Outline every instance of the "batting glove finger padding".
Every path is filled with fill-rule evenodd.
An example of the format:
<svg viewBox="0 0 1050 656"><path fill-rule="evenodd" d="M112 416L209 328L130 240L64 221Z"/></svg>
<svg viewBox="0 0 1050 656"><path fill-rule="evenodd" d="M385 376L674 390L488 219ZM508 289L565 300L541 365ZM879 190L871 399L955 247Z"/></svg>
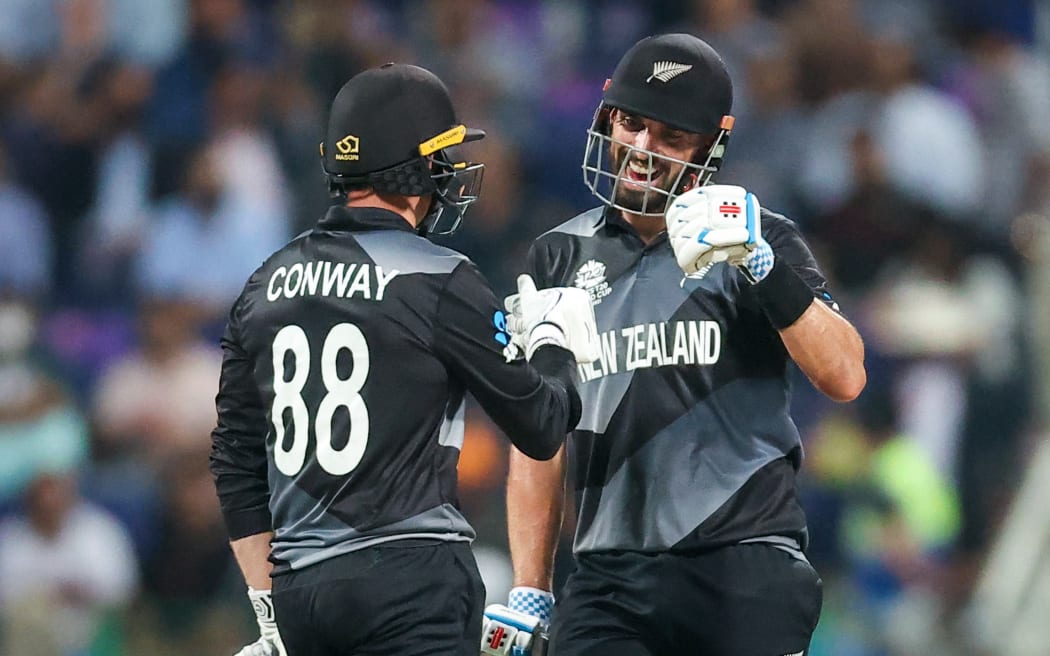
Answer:
<svg viewBox="0 0 1050 656"><path fill-rule="evenodd" d="M570 287L557 287L537 290L531 276L524 274L518 277L518 293L505 299L505 306L510 315L507 326L513 335L519 335L525 346L525 355L529 360L539 347L545 345L555 345L572 351L578 364L594 362L599 356L599 345L593 308L590 296L586 290Z"/></svg>
<svg viewBox="0 0 1050 656"><path fill-rule="evenodd" d="M761 236L761 210L757 197L742 187L731 185L709 185L693 189L677 197L665 215L669 239L678 264L686 275L701 274L718 262L727 262L741 268L752 283L760 280L772 267L772 251ZM756 257L751 256L757 251L761 251Z"/></svg>
<svg viewBox="0 0 1050 656"><path fill-rule="evenodd" d="M483 617L483 628L480 648L481 654L495 656L545 656L547 642L546 623L534 616L527 613L517 611L502 605L495 604L486 607Z"/></svg>

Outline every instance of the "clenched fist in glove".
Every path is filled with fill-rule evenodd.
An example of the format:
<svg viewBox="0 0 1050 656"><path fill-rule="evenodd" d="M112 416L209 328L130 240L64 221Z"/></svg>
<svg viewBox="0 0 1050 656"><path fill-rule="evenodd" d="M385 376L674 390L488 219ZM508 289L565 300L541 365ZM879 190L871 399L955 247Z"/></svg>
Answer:
<svg viewBox="0 0 1050 656"><path fill-rule="evenodd" d="M261 637L257 641L242 648L235 656L287 656L286 651L278 631L270 590L258 590L249 587L248 592L260 631Z"/></svg>
<svg viewBox="0 0 1050 656"><path fill-rule="evenodd" d="M738 267L752 284L762 280L773 267L774 257L772 250L761 235L760 205L755 195L738 186L730 185L710 185L695 188L677 197L665 214L669 239L678 264L687 275L705 272L711 265L724 261Z"/></svg>
<svg viewBox="0 0 1050 656"><path fill-rule="evenodd" d="M491 605L486 608L483 619L483 629L481 649L482 654L494 656L545 656L547 643L547 632L554 603L554 597L550 592L528 587L515 587L510 592L508 606L498 605Z"/></svg>
<svg viewBox="0 0 1050 656"><path fill-rule="evenodd" d="M577 363L588 363L597 360L600 354L593 308L589 293L585 290L571 287L559 287L537 290L534 281L527 273L518 277L518 293L505 298L505 306L510 315L508 319L508 327L515 345L523 350L527 359L531 359L536 350L541 346L548 344L559 346L573 352Z"/></svg>

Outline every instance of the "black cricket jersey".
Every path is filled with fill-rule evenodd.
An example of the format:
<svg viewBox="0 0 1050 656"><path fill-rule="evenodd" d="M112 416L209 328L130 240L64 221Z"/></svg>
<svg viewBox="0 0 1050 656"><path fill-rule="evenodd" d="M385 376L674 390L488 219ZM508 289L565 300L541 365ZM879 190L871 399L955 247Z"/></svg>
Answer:
<svg viewBox="0 0 1050 656"><path fill-rule="evenodd" d="M801 461L800 435L790 416L789 355L742 274L730 264L716 264L700 279L684 278L664 232L647 245L616 211L596 207L536 239L530 251L529 266L539 286L575 286L589 290L594 305L601 347L601 360L580 367L583 415L569 442L579 507L574 549L577 553L625 550L653 552L705 549L752 539L784 543L789 550L805 543L805 516L796 498L795 477ZM819 298L837 309L826 289L826 281L793 221L763 209L761 231L779 259L791 265Z"/></svg>
<svg viewBox="0 0 1050 656"><path fill-rule="evenodd" d="M231 539L273 530L272 555L276 575L383 542L411 538L469 542L475 533L456 507L457 462L464 432L464 393L469 392L521 450L536 458L551 458L580 417L572 353L554 346L539 349L531 362L507 362L501 352L508 339L504 315L486 281L467 257L419 236L401 216L381 209L332 207L318 225L273 254L251 277L231 311L222 344L224 357L217 401L218 425L213 434L211 469Z"/></svg>

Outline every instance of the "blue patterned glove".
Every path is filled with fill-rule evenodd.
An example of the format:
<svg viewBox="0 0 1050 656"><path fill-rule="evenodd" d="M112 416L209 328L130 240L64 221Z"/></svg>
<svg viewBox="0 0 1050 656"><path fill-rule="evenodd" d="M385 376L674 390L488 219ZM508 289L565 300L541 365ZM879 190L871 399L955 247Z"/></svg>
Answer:
<svg viewBox="0 0 1050 656"><path fill-rule="evenodd" d="M742 187L730 185L709 185L690 190L677 197L666 213L666 221L669 240L679 266L687 276L702 277L711 267L720 262L727 262L739 268L752 284L764 278L772 268L774 258L773 251L761 235L761 209L757 197Z"/></svg>
<svg viewBox="0 0 1050 656"><path fill-rule="evenodd" d="M555 600L552 593L532 587L519 586L511 589L507 606L512 610L534 616L542 621L545 625L549 625Z"/></svg>
<svg viewBox="0 0 1050 656"><path fill-rule="evenodd" d="M766 277L773 267L775 257L771 247L760 235L756 241L754 248L741 257L730 257L727 261L739 268L753 285Z"/></svg>
<svg viewBox="0 0 1050 656"><path fill-rule="evenodd" d="M510 601L516 608L496 604L486 607L483 617L482 634L480 649L481 654L487 656L545 656L548 638L547 631L554 599L551 593L533 588L518 587L513 589L510 596Z"/></svg>

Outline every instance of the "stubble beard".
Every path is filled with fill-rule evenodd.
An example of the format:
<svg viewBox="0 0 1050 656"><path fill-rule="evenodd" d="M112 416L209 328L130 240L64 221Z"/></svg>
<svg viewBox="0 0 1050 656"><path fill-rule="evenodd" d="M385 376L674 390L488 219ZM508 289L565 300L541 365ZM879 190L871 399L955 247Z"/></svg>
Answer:
<svg viewBox="0 0 1050 656"><path fill-rule="evenodd" d="M662 214L666 209L667 203L670 197L668 192L672 176L665 170L661 179L649 189L642 189L631 185L636 184L644 184L644 181L632 181L624 175L619 175L616 182L616 188L613 202L630 212L641 214L644 208L646 214ZM625 154L621 152L612 154L613 163L618 173L626 174L624 163Z"/></svg>
<svg viewBox="0 0 1050 656"><path fill-rule="evenodd" d="M624 187L625 183L621 178L614 200L617 204L631 212L640 213L644 210L646 214L663 213L666 207L669 196L650 190L643 191Z"/></svg>

